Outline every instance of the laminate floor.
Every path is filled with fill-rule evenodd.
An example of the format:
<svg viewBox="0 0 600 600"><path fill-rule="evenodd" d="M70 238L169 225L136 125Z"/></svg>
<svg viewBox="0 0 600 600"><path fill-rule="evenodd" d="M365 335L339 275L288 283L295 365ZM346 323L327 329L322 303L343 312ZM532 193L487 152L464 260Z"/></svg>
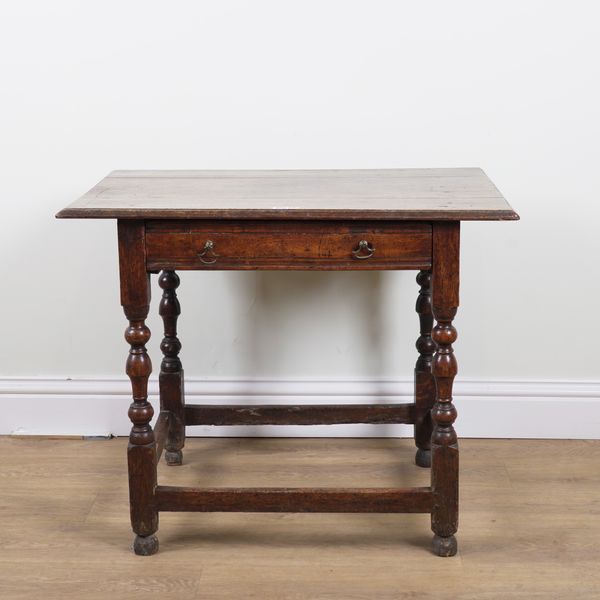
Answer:
<svg viewBox="0 0 600 600"><path fill-rule="evenodd" d="M129 529L125 439L100 441L19 439L0 437L0 599L27 599L226 599L404 599L600 599L600 441L461 440L461 510L458 536L459 554L453 558L438 558L430 552L429 515L327 514L160 513L160 553L151 557L136 557L130 550L132 535ZM429 471L415 467L413 441L388 439L280 439L188 438L182 467L159 466L159 480L161 484L221 486L428 486Z"/></svg>

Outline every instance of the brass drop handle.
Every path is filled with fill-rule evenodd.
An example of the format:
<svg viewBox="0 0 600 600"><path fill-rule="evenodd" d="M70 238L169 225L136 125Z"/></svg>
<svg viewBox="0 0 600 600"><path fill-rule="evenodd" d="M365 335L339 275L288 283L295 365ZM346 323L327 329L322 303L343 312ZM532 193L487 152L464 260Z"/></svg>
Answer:
<svg viewBox="0 0 600 600"><path fill-rule="evenodd" d="M355 259L363 260L370 258L375 253L375 248L371 246L367 240L359 240L358 247L351 251Z"/></svg>
<svg viewBox="0 0 600 600"><path fill-rule="evenodd" d="M218 255L214 252L214 248L215 244L212 240L207 240L204 246L202 251L197 254L201 262L205 264L214 264L217 260Z"/></svg>

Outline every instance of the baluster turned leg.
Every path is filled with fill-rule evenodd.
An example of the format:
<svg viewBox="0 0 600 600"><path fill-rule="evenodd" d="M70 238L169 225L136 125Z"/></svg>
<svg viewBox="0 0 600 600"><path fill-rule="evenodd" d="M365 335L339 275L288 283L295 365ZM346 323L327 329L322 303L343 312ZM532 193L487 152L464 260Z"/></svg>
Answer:
<svg viewBox="0 0 600 600"><path fill-rule="evenodd" d="M434 225L433 234L433 273L432 308L436 323L432 333L432 338L436 345L432 368L436 389L436 401L432 411L432 418L434 426L431 442L432 460L431 483L434 500L431 517L432 529L434 533L433 546L434 552L440 556L454 556L457 551L456 533L458 524L458 449L457 436L453 426L457 413L453 403L452 392L453 382L457 372L457 364L452 345L458 336L452 324L459 304L458 292L459 286L459 247L460 223L445 222Z"/></svg>
<svg viewBox="0 0 600 600"><path fill-rule="evenodd" d="M129 325L125 332L125 339L131 346L125 370L131 381L133 401L129 409L129 416L132 423L127 455L128 459L131 521L133 530L136 534L133 547L137 555L153 555L158 549L158 538L154 535L158 528L158 513L155 507L154 496L157 481L154 433L150 424L154 411L148 400L148 379L152 370L151 361L145 346L151 335L145 321L149 311L150 297L150 285L149 276L145 269L144 223L136 221L118 221L121 288L121 300Z"/></svg>
<svg viewBox="0 0 600 600"><path fill-rule="evenodd" d="M163 355L159 380L161 410L169 411L171 415L170 425L165 446L165 458L168 465L182 465L182 450L185 440L184 389L184 375L181 362L178 355L181 349L181 344L177 336L177 319L181 312L176 290L180 283L178 275L173 271L164 270L159 277L159 284L163 291L159 309L164 325L164 337L161 344Z"/></svg>
<svg viewBox="0 0 600 600"><path fill-rule="evenodd" d="M430 287L431 279L431 273L427 271L420 271L417 276L417 283L421 286L416 304L416 311L419 315L420 327L420 335L415 344L419 354L415 367L414 376L415 390L414 394L415 400L415 413L414 436L417 449L415 461L419 467L431 467L431 453L430 446L432 430L431 410L435 401L435 384L432 374L432 360L435 349L435 344L432 339L431 335L433 324Z"/></svg>

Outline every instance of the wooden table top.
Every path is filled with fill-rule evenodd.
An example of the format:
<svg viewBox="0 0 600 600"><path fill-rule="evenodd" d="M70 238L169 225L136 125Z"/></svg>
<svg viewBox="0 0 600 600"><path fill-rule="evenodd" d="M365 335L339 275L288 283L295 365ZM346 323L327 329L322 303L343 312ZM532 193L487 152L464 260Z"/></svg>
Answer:
<svg viewBox="0 0 600 600"><path fill-rule="evenodd" d="M519 218L484 172L478 168L433 169L228 171L113 171L78 200L58 213L57 218L182 219L199 218L252 219L374 219L397 220L514 220Z"/></svg>

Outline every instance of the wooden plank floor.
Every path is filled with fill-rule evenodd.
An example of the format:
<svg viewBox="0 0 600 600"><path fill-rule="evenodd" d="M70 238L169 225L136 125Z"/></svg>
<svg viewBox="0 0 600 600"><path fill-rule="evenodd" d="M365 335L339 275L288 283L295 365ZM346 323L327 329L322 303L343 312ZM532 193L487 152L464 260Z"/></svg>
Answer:
<svg viewBox="0 0 600 600"><path fill-rule="evenodd" d="M600 599L600 441L463 440L461 444L461 516L458 557L443 560L430 554L429 515L263 514L162 514L159 535L162 550L153 557L135 557L130 550L125 453L126 441L28 440L0 438L0 598L5 599L142 599L163 598L358 599L490 599L494 598ZM212 439L188 439L182 468L160 467L159 482L172 485L383 486L428 485L428 472L412 465L414 451L411 440L369 439Z"/></svg>

